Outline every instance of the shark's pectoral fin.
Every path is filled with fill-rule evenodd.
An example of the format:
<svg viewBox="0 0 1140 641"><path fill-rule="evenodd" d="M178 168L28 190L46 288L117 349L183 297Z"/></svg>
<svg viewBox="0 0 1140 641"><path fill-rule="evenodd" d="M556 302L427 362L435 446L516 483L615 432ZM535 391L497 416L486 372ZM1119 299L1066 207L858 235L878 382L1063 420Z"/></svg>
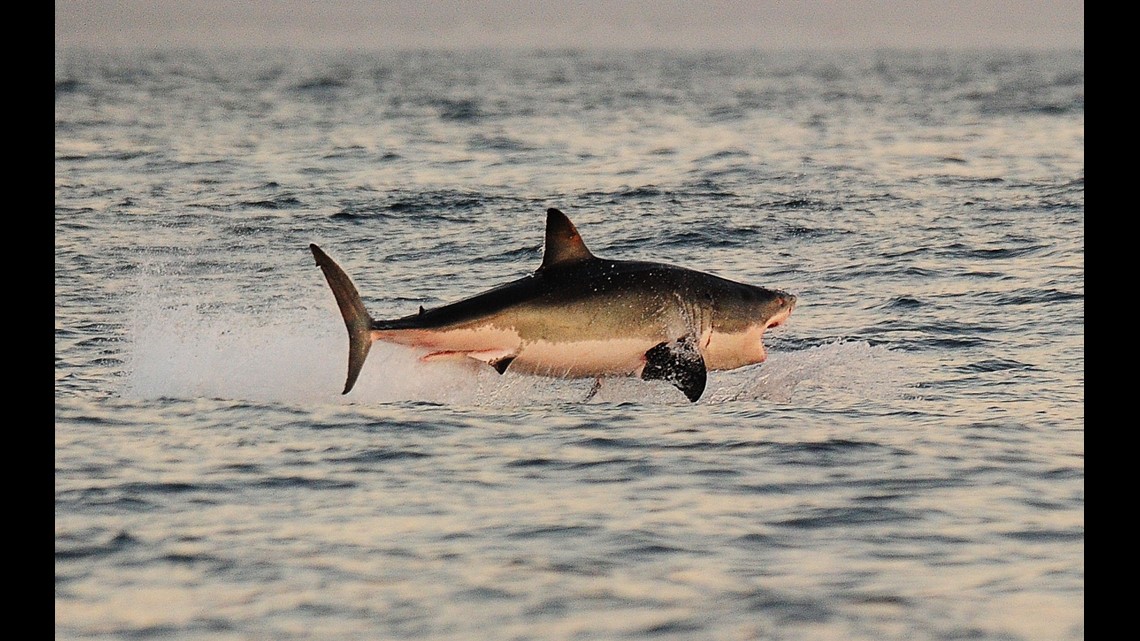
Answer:
<svg viewBox="0 0 1140 641"><path fill-rule="evenodd" d="M501 375L505 372L509 365L515 360L516 356L514 355L504 357L489 361L489 364Z"/></svg>
<svg viewBox="0 0 1140 641"><path fill-rule="evenodd" d="M666 380L682 391L691 402L695 402L702 396L707 380L707 369L703 358L698 348L696 339L692 337L684 337L676 341L659 343L645 353L646 362L640 377L645 380Z"/></svg>
<svg viewBox="0 0 1140 641"><path fill-rule="evenodd" d="M469 362L476 361L491 365L499 374L503 374L517 356L516 352L499 349L490 349L488 350L462 351L448 350L428 353L420 358L421 361L426 362L445 360L465 361Z"/></svg>

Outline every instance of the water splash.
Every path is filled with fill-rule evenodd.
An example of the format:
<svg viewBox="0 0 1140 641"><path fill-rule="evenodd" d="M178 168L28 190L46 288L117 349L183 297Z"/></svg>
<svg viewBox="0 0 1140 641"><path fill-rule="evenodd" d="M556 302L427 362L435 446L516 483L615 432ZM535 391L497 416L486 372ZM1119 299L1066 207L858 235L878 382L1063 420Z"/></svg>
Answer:
<svg viewBox="0 0 1140 641"><path fill-rule="evenodd" d="M912 390L917 378L911 354L891 350L885 346L874 346L864 341L839 341L806 349L789 352L769 352L769 359L760 366L725 373L718 389L714 391L713 399L725 402L751 399L788 403L802 397L825 396L834 398L888 400L905 396Z"/></svg>

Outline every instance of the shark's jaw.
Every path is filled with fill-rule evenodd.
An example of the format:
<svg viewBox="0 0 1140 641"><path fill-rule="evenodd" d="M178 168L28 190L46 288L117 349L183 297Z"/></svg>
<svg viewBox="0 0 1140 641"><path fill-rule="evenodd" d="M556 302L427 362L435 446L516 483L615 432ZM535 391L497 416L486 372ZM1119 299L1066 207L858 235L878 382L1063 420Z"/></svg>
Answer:
<svg viewBox="0 0 1140 641"><path fill-rule="evenodd" d="M705 336L701 344L701 351L708 370L729 370L764 362L767 358L767 352L763 342L764 336L767 330L784 324L790 316L796 304L796 296L777 291L779 308L764 320L749 324L739 331L731 332L722 332L714 331Z"/></svg>
<svg viewBox="0 0 1140 641"><path fill-rule="evenodd" d="M758 341L760 346L761 358L758 362L764 362L767 358L767 352L763 344L763 339L764 335L767 330L781 326L788 320L794 309L797 301L796 296L781 292L781 296L783 303L782 307L777 313L773 315L763 324Z"/></svg>

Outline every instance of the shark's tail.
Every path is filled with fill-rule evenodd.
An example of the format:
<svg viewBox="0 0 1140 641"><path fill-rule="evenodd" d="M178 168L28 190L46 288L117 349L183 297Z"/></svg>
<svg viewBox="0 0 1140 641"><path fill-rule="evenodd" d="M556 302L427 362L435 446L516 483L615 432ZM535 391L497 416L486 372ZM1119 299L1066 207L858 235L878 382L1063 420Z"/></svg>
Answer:
<svg viewBox="0 0 1140 641"><path fill-rule="evenodd" d="M372 344L371 332L373 320L365 308L357 290L349 277L337 263L320 249L316 244L310 244L310 248L334 295L343 317L349 336L349 354L347 378L342 394L347 394L353 387L358 377Z"/></svg>

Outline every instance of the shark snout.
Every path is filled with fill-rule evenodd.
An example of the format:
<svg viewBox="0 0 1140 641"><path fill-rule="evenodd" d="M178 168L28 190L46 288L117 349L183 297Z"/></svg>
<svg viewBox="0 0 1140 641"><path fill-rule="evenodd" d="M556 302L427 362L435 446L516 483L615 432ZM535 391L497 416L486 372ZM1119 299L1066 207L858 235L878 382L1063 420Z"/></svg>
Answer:
<svg viewBox="0 0 1140 641"><path fill-rule="evenodd" d="M770 328L779 326L786 321L794 309L798 299L795 295L779 290L774 290L776 307L774 313L770 316L765 324L765 328Z"/></svg>
<svg viewBox="0 0 1140 641"><path fill-rule="evenodd" d="M780 290L776 290L777 297L777 301L780 307L788 309L789 313L795 307L798 299L796 295L785 292Z"/></svg>

